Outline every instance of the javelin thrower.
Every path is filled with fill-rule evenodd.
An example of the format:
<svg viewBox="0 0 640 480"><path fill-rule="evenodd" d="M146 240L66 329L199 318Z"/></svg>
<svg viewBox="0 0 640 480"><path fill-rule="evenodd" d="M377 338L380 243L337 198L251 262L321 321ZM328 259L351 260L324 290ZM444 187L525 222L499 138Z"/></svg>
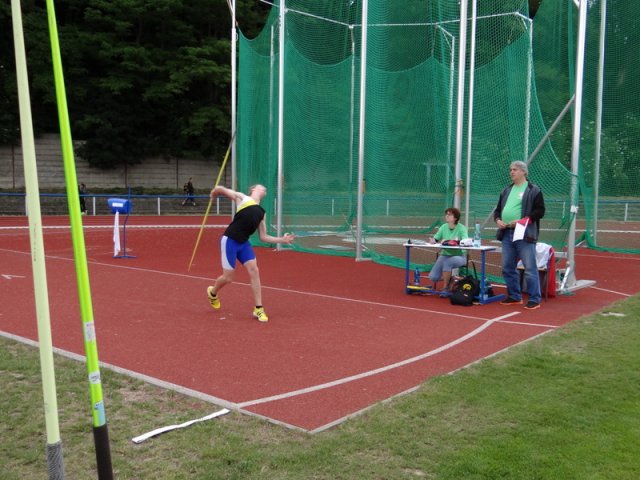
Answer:
<svg viewBox="0 0 640 480"><path fill-rule="evenodd" d="M249 239L257 230L261 241L267 243L291 244L296 239L294 235L287 233L280 237L272 236L266 233L265 211L260 205L260 201L268 194L265 186L258 184L249 188L249 195L218 185L211 191L211 199L221 194L236 203L237 207L234 217L221 238L221 260L223 272L216 280L214 285L207 288L207 295L211 305L214 309L218 309L222 306L218 296L220 289L233 282L236 263L238 261L243 264L249 274L255 305L253 316L261 322L268 322L268 317L262 304L261 285L256 256Z"/></svg>

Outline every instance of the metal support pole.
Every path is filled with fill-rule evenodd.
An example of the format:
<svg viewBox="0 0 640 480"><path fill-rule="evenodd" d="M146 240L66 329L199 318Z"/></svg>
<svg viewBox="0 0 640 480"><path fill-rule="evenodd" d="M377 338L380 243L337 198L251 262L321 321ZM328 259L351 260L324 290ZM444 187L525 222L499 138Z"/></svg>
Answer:
<svg viewBox="0 0 640 480"><path fill-rule="evenodd" d="M276 213L276 236L282 236L282 209L283 185L284 143L284 96L285 64L286 10L286 0L281 0L279 16L280 27L279 32L279 79L278 118L278 150L277 173L277 198ZM281 248L281 244L277 244L277 250Z"/></svg>
<svg viewBox="0 0 640 480"><path fill-rule="evenodd" d="M579 187L578 183L580 152L581 138L580 140L581 126L585 47L587 11L587 0L580 0L579 7L578 41L576 59L575 100L571 163L571 194L570 199L572 203L570 208L571 220L567 243L567 268L563 282L563 289L572 290L592 285L594 281L585 281L577 282L576 277L575 246L576 236L576 223L578 212Z"/></svg>
<svg viewBox="0 0 640 480"><path fill-rule="evenodd" d="M362 231L364 194L365 190L364 185L364 168L365 146L365 134L366 88L367 54L368 5L368 0L364 0L362 8L361 59L360 98L359 144L358 153L358 167L357 206L356 241L356 261L362 261Z"/></svg>
<svg viewBox="0 0 640 480"><path fill-rule="evenodd" d="M460 208L461 202L461 191L462 183L461 174L462 152L463 119L464 107L464 90L466 62L466 40L467 30L468 0L460 0L460 37L459 44L458 77L457 111L456 116L456 140L455 163L455 186L453 203L455 208Z"/></svg>
<svg viewBox="0 0 640 480"><path fill-rule="evenodd" d="M599 201L600 166L601 152L602 120L603 93L604 83L605 40L606 32L607 4L607 0L601 0L600 30L599 47L598 77L597 92L597 105L596 120L595 143L594 173L593 190L594 194L592 234L593 240L597 246L598 219L599 211L598 205Z"/></svg>
<svg viewBox="0 0 640 480"><path fill-rule="evenodd" d="M464 221L465 225L469 226L469 219L471 176L472 146L473 124L474 90L475 68L476 29L477 23L477 0L472 0L472 26L471 33L469 79L468 109L467 130L467 153L466 176L465 209L465 214Z"/></svg>
<svg viewBox="0 0 640 480"><path fill-rule="evenodd" d="M232 17L231 20L232 24L231 31L231 134L232 138L236 139L237 119L237 43L238 37L236 21L236 0L231 0L232 9L231 13ZM231 188L237 191L237 158L236 143L234 139L231 149Z"/></svg>

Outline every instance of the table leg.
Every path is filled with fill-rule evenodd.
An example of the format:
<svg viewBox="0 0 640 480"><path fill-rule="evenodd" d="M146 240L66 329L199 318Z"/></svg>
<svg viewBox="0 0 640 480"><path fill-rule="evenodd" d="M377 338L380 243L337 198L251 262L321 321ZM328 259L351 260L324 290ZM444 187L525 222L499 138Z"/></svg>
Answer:
<svg viewBox="0 0 640 480"><path fill-rule="evenodd" d="M488 297L488 288L486 278L486 271L485 267L486 263L486 253L483 249L481 252L481 266L480 283L480 287L479 304L486 304L498 301L500 301L506 297L504 294L495 295L491 297Z"/></svg>
<svg viewBox="0 0 640 480"><path fill-rule="evenodd" d="M410 291L406 288L409 284L410 272L410 248L412 247L406 246L406 256L405 277L405 287L406 293L410 293Z"/></svg>

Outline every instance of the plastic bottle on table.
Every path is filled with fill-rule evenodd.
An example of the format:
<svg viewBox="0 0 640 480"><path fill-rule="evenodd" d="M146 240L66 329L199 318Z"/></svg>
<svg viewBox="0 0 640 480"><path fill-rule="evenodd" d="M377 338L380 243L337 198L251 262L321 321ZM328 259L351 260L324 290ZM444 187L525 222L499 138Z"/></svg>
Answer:
<svg viewBox="0 0 640 480"><path fill-rule="evenodd" d="M476 222L473 240L473 247L477 247L481 246L481 235L480 224Z"/></svg>
<svg viewBox="0 0 640 480"><path fill-rule="evenodd" d="M415 286L419 286L420 284L420 272L418 268L416 268L414 272L414 284Z"/></svg>

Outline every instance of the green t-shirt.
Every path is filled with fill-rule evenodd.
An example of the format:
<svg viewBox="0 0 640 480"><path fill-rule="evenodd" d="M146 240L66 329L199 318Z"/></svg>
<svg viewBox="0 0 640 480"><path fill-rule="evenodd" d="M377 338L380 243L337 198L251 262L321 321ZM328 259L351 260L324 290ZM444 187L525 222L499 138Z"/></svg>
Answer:
<svg viewBox="0 0 640 480"><path fill-rule="evenodd" d="M453 229L449 228L449 224L445 223L439 227L438 232L434 235L434 239L439 243L445 240L457 240L459 241L468 237L467 228L463 224L457 223ZM455 256L464 255L464 251L455 249L441 249L441 255L448 256Z"/></svg>
<svg viewBox="0 0 640 480"><path fill-rule="evenodd" d="M514 185L511 190L505 205L502 210L501 218L504 223L508 224L513 221L519 220L522 216L522 198L528 186L528 182L526 181L520 185Z"/></svg>

